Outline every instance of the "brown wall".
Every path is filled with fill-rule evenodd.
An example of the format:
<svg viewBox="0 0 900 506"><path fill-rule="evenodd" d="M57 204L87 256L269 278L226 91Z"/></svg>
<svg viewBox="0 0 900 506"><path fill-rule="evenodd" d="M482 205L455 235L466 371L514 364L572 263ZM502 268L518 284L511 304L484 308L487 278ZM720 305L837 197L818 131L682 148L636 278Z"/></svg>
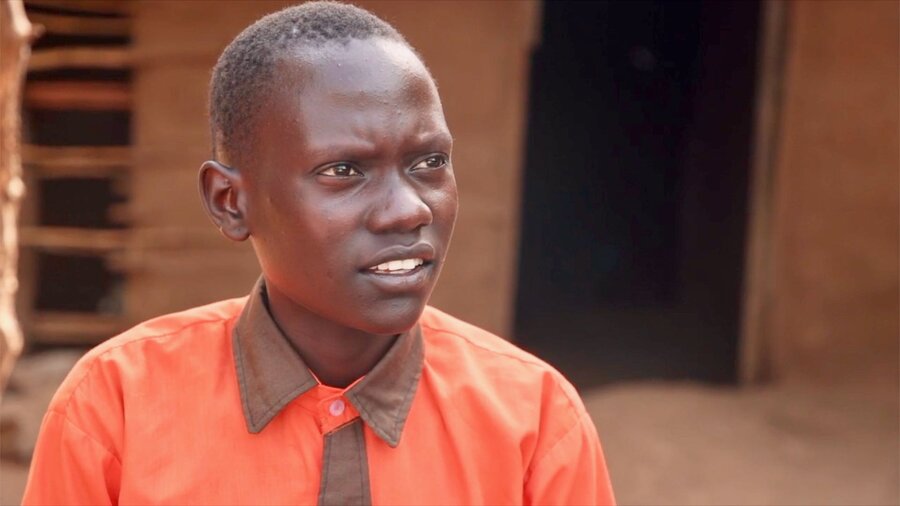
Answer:
<svg viewBox="0 0 900 506"><path fill-rule="evenodd" d="M900 211L898 169L898 121L900 82L898 3L891 1L799 1L790 3L782 129L774 183L774 233L773 368L777 377L837 381L877 379L897 386L898 336L898 215Z"/></svg>
<svg viewBox="0 0 900 506"><path fill-rule="evenodd" d="M280 1L224 2L192 1L138 3L135 10L135 173L132 188L134 226L146 236L144 251L127 261L132 271L127 297L128 312L135 320L219 299L246 294L259 271L249 245L233 245L218 236L200 208L195 181L197 168L210 152L205 99L209 74L221 50L240 30L259 17L290 3ZM488 329L508 335L511 325L517 250L521 160L530 47L537 25L537 2L360 2L393 24L420 50L438 82L448 121L455 138L454 164L460 191L461 208L450 256L431 303Z"/></svg>

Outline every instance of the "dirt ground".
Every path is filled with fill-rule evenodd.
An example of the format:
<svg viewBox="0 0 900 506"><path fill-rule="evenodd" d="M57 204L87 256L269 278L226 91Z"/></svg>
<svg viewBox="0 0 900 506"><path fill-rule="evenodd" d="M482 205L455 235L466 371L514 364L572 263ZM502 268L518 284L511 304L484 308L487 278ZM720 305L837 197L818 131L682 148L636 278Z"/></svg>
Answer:
<svg viewBox="0 0 900 506"><path fill-rule="evenodd" d="M599 429L618 501L623 505L893 505L900 504L900 438L897 390L893 387L877 389L861 386L854 388L773 387L756 389L725 389L685 383L647 383L619 384L582 393ZM79 354L62 351L31 356L20 361L0 410L2 466L0 470L0 505L19 504L27 472L27 462L43 411L53 392Z"/></svg>
<svg viewBox="0 0 900 506"><path fill-rule="evenodd" d="M600 432L618 501L624 505L891 505L900 503L898 420L898 401L896 388L829 389L805 387L746 389L727 389L688 384L647 383L622 385L585 393L585 401Z"/></svg>

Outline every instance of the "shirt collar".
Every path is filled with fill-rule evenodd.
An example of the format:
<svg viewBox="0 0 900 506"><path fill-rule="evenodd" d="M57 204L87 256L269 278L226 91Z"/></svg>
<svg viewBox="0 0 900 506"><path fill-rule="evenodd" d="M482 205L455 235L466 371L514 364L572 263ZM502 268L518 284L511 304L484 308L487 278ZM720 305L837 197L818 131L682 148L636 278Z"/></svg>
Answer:
<svg viewBox="0 0 900 506"><path fill-rule="evenodd" d="M275 323L267 307L264 279L260 278L250 296L234 328L232 337L234 358L244 414L249 432L258 433L292 400L315 387L318 383L302 359ZM364 378L348 389L345 395L374 433L392 447L397 447L421 374L424 355L420 328L418 324L409 331L400 335L386 354Z"/></svg>

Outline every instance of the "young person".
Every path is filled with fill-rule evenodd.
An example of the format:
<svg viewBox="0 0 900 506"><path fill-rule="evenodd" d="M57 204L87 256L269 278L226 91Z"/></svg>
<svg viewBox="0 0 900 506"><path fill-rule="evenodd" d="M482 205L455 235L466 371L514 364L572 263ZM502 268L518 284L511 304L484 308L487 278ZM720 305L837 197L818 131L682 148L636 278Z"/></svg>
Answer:
<svg viewBox="0 0 900 506"><path fill-rule="evenodd" d="M100 345L81 360L57 392L44 419L24 499L25 504L610 504L613 498L595 427L572 386L555 369L497 337L425 305L444 262L457 211L457 193L451 162L452 142L434 81L418 55L394 28L362 9L337 3L315 2L273 13L250 26L226 48L214 70L209 98L215 158L202 164L199 178L202 200L213 222L230 240L251 240L263 272L248 298L229 300L148 321Z"/></svg>

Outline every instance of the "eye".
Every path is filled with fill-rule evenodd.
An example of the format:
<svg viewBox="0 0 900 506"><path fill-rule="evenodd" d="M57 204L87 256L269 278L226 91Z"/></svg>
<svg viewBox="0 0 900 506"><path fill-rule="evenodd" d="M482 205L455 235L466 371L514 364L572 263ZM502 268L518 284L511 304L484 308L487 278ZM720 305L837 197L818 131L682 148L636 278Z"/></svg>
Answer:
<svg viewBox="0 0 900 506"><path fill-rule="evenodd" d="M435 169L440 168L444 166L448 163L448 158L444 155L432 155L422 160L413 166L411 170Z"/></svg>
<svg viewBox="0 0 900 506"><path fill-rule="evenodd" d="M361 172L349 164L345 163L340 163L328 167L318 173L318 175L333 177L357 177L363 175Z"/></svg>

